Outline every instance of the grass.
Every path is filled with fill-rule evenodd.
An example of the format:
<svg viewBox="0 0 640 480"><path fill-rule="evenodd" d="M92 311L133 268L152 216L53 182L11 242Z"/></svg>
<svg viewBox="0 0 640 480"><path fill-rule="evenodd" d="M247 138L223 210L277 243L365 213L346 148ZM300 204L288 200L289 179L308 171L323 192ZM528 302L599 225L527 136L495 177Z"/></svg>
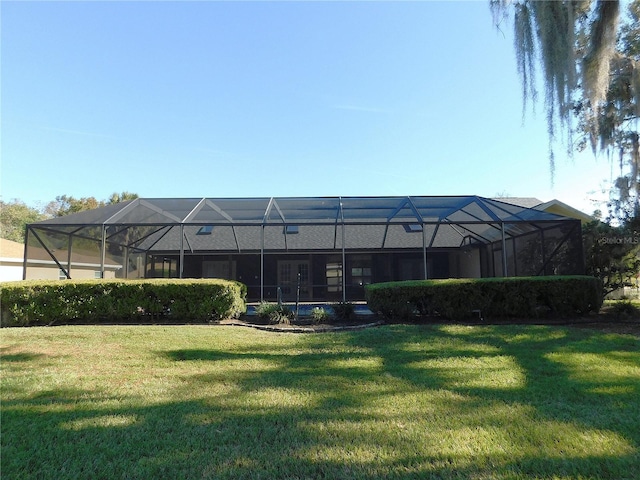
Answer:
<svg viewBox="0 0 640 480"><path fill-rule="evenodd" d="M632 336L600 333L591 330L535 326L393 325L359 331L305 335L279 334L234 327L210 326L84 326L45 328L3 329L0 335L2 386L1 474L3 479L197 478L226 479L375 479L383 478L502 479L546 478L563 479L633 479L640 468L640 339Z"/></svg>

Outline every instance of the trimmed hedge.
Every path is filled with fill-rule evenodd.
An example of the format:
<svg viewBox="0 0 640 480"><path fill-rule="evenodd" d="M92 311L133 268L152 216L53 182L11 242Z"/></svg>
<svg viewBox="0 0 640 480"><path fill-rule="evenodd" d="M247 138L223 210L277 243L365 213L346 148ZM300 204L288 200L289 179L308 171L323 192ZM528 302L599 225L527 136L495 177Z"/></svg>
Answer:
<svg viewBox="0 0 640 480"><path fill-rule="evenodd" d="M160 321L178 322L209 321L236 317L246 311L246 286L238 282L215 279L197 280L149 279L145 280L97 280L29 281L0 283L1 311L0 326L13 326L48 325L54 323L87 322L93 323L130 321L140 323L154 323Z"/></svg>
<svg viewBox="0 0 640 480"><path fill-rule="evenodd" d="M534 277L429 280L392 282L367 285L365 289L366 299L370 310L390 318L406 319L415 314L428 315L438 315L451 319L460 319L480 314L485 317L533 318L560 316L572 316L599 311L603 301L601 281L595 277L583 276L540 276Z"/></svg>

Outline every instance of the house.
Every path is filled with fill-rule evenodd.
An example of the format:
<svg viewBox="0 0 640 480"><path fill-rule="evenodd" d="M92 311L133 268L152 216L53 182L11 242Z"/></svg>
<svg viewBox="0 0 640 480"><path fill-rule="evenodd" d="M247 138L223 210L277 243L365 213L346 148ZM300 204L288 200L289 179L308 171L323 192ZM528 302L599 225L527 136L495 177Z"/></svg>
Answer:
<svg viewBox="0 0 640 480"><path fill-rule="evenodd" d="M22 280L23 278L24 264L24 245L22 244L5 239L0 238L0 281L7 281Z"/></svg>
<svg viewBox="0 0 640 480"><path fill-rule="evenodd" d="M99 267L100 275L107 276L107 263L123 266L114 275L123 278L225 278L241 281L248 286L248 300L299 299L309 301L353 301L363 299L365 284L388 281L432 278L461 278L584 273L580 220L495 199L471 196L314 197L208 198L141 198L71 215L38 222L27 226L27 255L45 256L55 263L66 277L76 278L72 266L80 259ZM33 267L27 264L25 268L29 279Z"/></svg>
<svg viewBox="0 0 640 480"><path fill-rule="evenodd" d="M48 255L45 249L39 248L33 248L29 250L29 256L25 264L25 245L5 239L0 239L0 281L17 281L25 279L40 279L55 280L67 278L55 259ZM102 278L102 273L100 261L96 262L96 258L80 254L74 254L71 264L65 265L73 279ZM122 267L109 258L104 267L104 278L115 278L117 273ZM26 271L26 277L23 276Z"/></svg>
<svg viewBox="0 0 640 480"><path fill-rule="evenodd" d="M594 220L595 218L559 200L555 199L547 202L543 202L535 197L505 197L495 199L505 202L550 213L580 220L583 224L588 223Z"/></svg>

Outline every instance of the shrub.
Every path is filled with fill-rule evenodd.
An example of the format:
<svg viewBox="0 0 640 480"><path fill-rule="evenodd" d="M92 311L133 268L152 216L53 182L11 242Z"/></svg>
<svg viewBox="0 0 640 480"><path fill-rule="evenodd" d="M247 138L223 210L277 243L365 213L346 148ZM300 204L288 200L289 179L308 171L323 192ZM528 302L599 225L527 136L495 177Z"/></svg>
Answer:
<svg viewBox="0 0 640 480"><path fill-rule="evenodd" d="M286 324L290 324L295 315L295 314L290 307L277 303L261 302L256 308L256 315L263 320L267 320L271 323Z"/></svg>
<svg viewBox="0 0 640 480"><path fill-rule="evenodd" d="M1 314L1 326L14 326L43 325L77 321L97 323L131 321L146 323L160 320L181 322L208 321L237 317L246 310L246 286L238 282L214 279L204 280L174 280L155 279L151 280L84 280L4 282L0 284L0 293L2 297Z"/></svg>
<svg viewBox="0 0 640 480"><path fill-rule="evenodd" d="M629 300L621 300L612 302L611 313L617 317L626 318L636 318L640 317L640 307L636 304Z"/></svg>
<svg viewBox="0 0 640 480"><path fill-rule="evenodd" d="M355 308L353 304L349 302L338 302L340 303L335 303L331 305L336 319L344 321L349 320L355 317Z"/></svg>
<svg viewBox="0 0 640 480"><path fill-rule="evenodd" d="M585 276L553 276L549 277L526 277L434 280L395 282L368 285L365 289L366 298L370 309L389 318L400 318L405 319L417 313L425 315L439 315L446 318L457 319L468 317L479 310L485 317L523 317L568 316L598 311L602 304L602 284L597 278Z"/></svg>
<svg viewBox="0 0 640 480"><path fill-rule="evenodd" d="M320 323L328 320L331 316L330 314L325 308L321 307L313 307L311 311L311 316L312 320L316 323Z"/></svg>

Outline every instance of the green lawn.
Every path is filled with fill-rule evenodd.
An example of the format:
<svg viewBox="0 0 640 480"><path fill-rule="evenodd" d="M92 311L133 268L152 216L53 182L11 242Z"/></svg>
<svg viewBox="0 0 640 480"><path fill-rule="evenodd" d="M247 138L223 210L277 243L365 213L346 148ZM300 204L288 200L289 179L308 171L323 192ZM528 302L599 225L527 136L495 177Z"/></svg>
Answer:
<svg viewBox="0 0 640 480"><path fill-rule="evenodd" d="M273 333L238 327L210 326L80 326L0 330L2 389L1 478L74 479L203 479L345 479L414 478L517 479L521 478L594 479L638 478L640 467L640 338L588 330L537 326L432 326L395 325L348 332L298 335Z"/></svg>

